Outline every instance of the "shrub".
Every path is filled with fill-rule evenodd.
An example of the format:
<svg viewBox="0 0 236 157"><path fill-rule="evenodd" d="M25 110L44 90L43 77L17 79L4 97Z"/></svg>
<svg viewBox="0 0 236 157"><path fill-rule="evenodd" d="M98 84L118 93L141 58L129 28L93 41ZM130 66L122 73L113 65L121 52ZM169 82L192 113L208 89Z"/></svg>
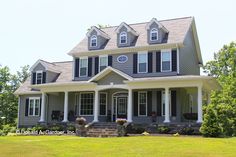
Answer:
<svg viewBox="0 0 236 157"><path fill-rule="evenodd" d="M67 128L68 131L75 131L75 126L73 125L68 125Z"/></svg>
<svg viewBox="0 0 236 157"><path fill-rule="evenodd" d="M163 134L168 134L169 133L171 129L167 126L160 126L156 129L158 129L158 133Z"/></svg>
<svg viewBox="0 0 236 157"><path fill-rule="evenodd" d="M194 129L190 127L185 127L180 130L180 134L185 135L193 135L194 131Z"/></svg>
<svg viewBox="0 0 236 157"><path fill-rule="evenodd" d="M48 129L47 126L43 125L36 125L34 128L35 131L46 131Z"/></svg>
<svg viewBox="0 0 236 157"><path fill-rule="evenodd" d="M116 122L118 125L122 125L126 123L128 121L125 119L117 119Z"/></svg>
<svg viewBox="0 0 236 157"><path fill-rule="evenodd" d="M63 131L64 129L62 125L52 125L52 127L51 125L49 129L52 131Z"/></svg>
<svg viewBox="0 0 236 157"><path fill-rule="evenodd" d="M15 133L16 131L16 127L11 126L7 124L8 125L3 125L3 129L2 130L3 134L7 135L9 133Z"/></svg>
<svg viewBox="0 0 236 157"><path fill-rule="evenodd" d="M76 118L76 123L80 125L85 125L86 123L86 119L83 117L80 117Z"/></svg>

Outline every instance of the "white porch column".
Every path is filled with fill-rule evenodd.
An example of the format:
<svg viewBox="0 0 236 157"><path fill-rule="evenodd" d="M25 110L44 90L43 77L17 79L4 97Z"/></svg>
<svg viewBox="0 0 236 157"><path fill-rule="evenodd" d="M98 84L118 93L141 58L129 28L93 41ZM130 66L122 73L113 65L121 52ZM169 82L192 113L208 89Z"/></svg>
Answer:
<svg viewBox="0 0 236 157"><path fill-rule="evenodd" d="M62 122L68 122L68 91L65 91L64 102L64 118Z"/></svg>
<svg viewBox="0 0 236 157"><path fill-rule="evenodd" d="M45 94L43 91L42 96L41 109L41 114L39 122L45 122L45 108L46 110L45 105Z"/></svg>
<svg viewBox="0 0 236 157"><path fill-rule="evenodd" d="M170 112L169 105L169 88L165 88L165 118L164 123L169 123L170 121L170 115L169 110Z"/></svg>
<svg viewBox="0 0 236 157"><path fill-rule="evenodd" d="M128 122L132 122L132 89L129 89L128 92L128 99L127 112L127 120Z"/></svg>
<svg viewBox="0 0 236 157"><path fill-rule="evenodd" d="M202 123L202 86L198 86L198 118L197 123Z"/></svg>
<svg viewBox="0 0 236 157"><path fill-rule="evenodd" d="M99 94L98 90L95 90L95 95L94 108L94 118L93 122L98 122L98 116L99 102Z"/></svg>

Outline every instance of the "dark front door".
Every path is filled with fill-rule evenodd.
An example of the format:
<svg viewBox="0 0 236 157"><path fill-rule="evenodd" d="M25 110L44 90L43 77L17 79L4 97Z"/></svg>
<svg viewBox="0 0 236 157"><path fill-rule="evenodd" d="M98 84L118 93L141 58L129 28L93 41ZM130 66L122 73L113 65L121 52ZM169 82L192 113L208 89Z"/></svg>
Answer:
<svg viewBox="0 0 236 157"><path fill-rule="evenodd" d="M117 118L127 118L127 97L117 97Z"/></svg>

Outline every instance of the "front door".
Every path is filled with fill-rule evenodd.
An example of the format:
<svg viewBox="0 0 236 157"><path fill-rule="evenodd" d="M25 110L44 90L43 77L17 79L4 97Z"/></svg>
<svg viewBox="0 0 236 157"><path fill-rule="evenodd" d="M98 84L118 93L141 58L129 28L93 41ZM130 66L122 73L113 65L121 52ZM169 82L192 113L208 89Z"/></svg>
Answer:
<svg viewBox="0 0 236 157"><path fill-rule="evenodd" d="M117 118L127 118L127 97L117 97Z"/></svg>

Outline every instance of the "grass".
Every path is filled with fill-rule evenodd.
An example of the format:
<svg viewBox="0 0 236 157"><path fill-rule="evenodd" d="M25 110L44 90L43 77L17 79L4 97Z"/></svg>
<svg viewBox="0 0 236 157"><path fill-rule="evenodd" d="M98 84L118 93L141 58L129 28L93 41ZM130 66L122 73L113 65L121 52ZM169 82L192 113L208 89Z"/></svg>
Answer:
<svg viewBox="0 0 236 157"><path fill-rule="evenodd" d="M192 137L168 137L146 136L131 137L115 138L84 138L72 136L19 136L15 137L0 137L0 157L45 157L49 156L58 157L101 157L116 156L123 157L127 156L130 157L134 156L139 157L148 156L152 157L156 156L161 157L208 157L236 157L236 138L228 138L216 139L212 138Z"/></svg>

